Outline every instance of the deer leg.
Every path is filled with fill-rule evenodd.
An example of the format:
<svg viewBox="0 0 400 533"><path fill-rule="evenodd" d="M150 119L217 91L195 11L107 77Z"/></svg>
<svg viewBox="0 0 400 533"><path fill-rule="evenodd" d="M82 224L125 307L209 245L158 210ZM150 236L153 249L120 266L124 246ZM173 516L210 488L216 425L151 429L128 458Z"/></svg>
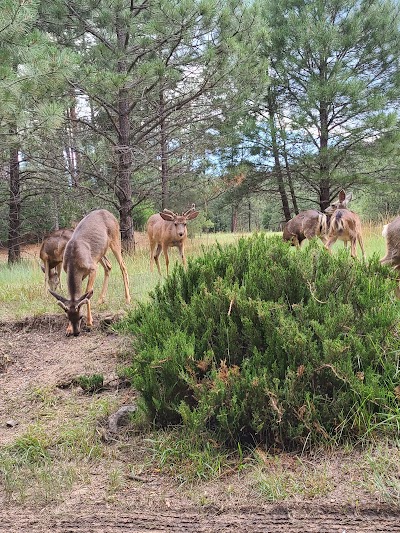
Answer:
<svg viewBox="0 0 400 533"><path fill-rule="evenodd" d="M131 300L129 290L129 281L126 266L124 262L122 257L121 246L112 242L111 241L110 247L114 255L115 256L120 267L123 278L125 294L126 303L130 303Z"/></svg>
<svg viewBox="0 0 400 533"><path fill-rule="evenodd" d="M362 255L364 262L366 259L364 247L362 235L359 233L357 236L358 241L362 252Z"/></svg>
<svg viewBox="0 0 400 533"><path fill-rule="evenodd" d="M150 242L150 271L153 272L153 265L154 255L155 243Z"/></svg>
<svg viewBox="0 0 400 533"><path fill-rule="evenodd" d="M337 241L337 237L335 236L333 236L329 238L328 239L324 246L326 250L330 253L332 253L331 250L331 248L336 241Z"/></svg>
<svg viewBox="0 0 400 533"><path fill-rule="evenodd" d="M184 252L184 245L182 242L179 246L178 244L179 255L180 254L182 262L185 268L186 266L186 260Z"/></svg>
<svg viewBox="0 0 400 533"><path fill-rule="evenodd" d="M100 262L104 269L104 279L102 288L98 303L101 304L104 302L105 295L107 291L108 288L109 276L112 266L108 259L104 256L100 259Z"/></svg>
<svg viewBox="0 0 400 533"><path fill-rule="evenodd" d="M86 289L86 293L93 289L94 284L97 272L97 268L93 268L90 272L88 277L88 281ZM87 321L86 326L90 329L93 325L93 321L91 312L91 308L90 299L87 302Z"/></svg>
<svg viewBox="0 0 400 533"><path fill-rule="evenodd" d="M166 268L166 274L168 277L169 265L168 247L164 243L162 246L162 250L164 254L165 258Z"/></svg>
<svg viewBox="0 0 400 533"><path fill-rule="evenodd" d="M50 273L49 262L47 261L46 260L44 264L45 270L44 268L45 276L45 294L48 294L49 284Z"/></svg>
<svg viewBox="0 0 400 533"><path fill-rule="evenodd" d="M59 262L55 268L58 276L60 289L62 288L61 281L62 264L62 261L60 264Z"/></svg>
<svg viewBox="0 0 400 533"><path fill-rule="evenodd" d="M352 238L350 242L351 246L351 257L355 259L357 257L356 250L356 238Z"/></svg>
<svg viewBox="0 0 400 533"><path fill-rule="evenodd" d="M158 270L159 275L161 276L161 271L159 259L160 254L162 250L162 246L159 244L158 244L154 255L153 256L155 262Z"/></svg>

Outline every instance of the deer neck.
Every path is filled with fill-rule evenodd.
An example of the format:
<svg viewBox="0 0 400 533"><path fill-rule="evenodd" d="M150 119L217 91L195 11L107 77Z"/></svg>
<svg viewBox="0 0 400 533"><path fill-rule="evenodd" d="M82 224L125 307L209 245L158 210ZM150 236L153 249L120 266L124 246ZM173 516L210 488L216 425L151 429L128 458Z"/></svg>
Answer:
<svg viewBox="0 0 400 533"><path fill-rule="evenodd" d="M75 268L71 267L73 268L68 268L67 273L67 284L69 292L70 300L73 301L77 301L82 294L82 285L83 277L81 272Z"/></svg>

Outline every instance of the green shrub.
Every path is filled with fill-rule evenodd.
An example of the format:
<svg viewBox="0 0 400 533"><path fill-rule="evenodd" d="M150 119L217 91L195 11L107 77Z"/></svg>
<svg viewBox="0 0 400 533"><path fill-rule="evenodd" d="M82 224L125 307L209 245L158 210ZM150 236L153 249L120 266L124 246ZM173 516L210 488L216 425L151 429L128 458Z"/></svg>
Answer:
<svg viewBox="0 0 400 533"><path fill-rule="evenodd" d="M399 306L394 297L395 280L390 279L390 271L374 257L366 264L351 259L346 251L331 256L316 242L299 251L293 249L279 238L268 238L263 233L224 248L217 247L190 264L186 272L178 265L162 286L157 286L150 303L142 305L120 325L134 334L135 355L129 373L135 388L140 391L143 405L150 416L160 425L182 422L193 430L212 429L216 438L225 443L254 442L296 448L322 441L356 440L377 427L388 432L398 429L400 418L399 401L396 395L400 383L399 356L400 351L398 318Z"/></svg>

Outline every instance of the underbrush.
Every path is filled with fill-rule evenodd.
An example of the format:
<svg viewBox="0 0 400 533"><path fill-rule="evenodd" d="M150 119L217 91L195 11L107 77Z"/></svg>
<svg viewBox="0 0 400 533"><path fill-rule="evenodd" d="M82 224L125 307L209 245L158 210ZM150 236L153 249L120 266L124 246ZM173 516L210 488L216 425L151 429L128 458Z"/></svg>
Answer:
<svg viewBox="0 0 400 533"><path fill-rule="evenodd" d="M178 423L194 433L208 430L217 443L236 447L238 443L262 444L268 447L301 450L322 443L356 442L377 433L391 435L398 433L400 422L399 395L400 375L399 306L394 296L395 281L389 269L381 265L375 255L366 264L353 260L342 250L332 256L314 242L300 251L293 250L279 238L269 238L261 234L224 248L217 247L191 263L186 271L177 266L162 286L156 286L150 301L131 313L120 327L134 335L134 355L131 366L125 371L141 394L141 405L151 420L161 426Z"/></svg>

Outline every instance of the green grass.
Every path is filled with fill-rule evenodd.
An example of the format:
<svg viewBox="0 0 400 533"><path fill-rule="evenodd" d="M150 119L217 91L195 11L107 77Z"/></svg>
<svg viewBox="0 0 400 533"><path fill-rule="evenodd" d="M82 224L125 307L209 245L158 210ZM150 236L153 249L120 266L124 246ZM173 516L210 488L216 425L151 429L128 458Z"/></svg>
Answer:
<svg viewBox="0 0 400 533"><path fill-rule="evenodd" d="M0 308L0 320L13 319L20 319L27 316L34 316L49 313L64 313L57 305L54 298L44 292L44 276L40 268L38 259L32 259L25 259L19 264L9 267L5 261L0 262L0 300L2 304ZM150 272L149 263L149 252L146 245L138 249L134 256L125 256L125 261L129 274L132 305L138 302L146 300L150 291L155 288L160 279L156 267L153 273ZM98 273L95 284L95 292L93 298L93 311L95 316L96 311L107 312L115 312L129 308L125 303L122 276L118 264L110 250L107 255L112 264L108 290L105 304L97 304L104 277L103 268L99 266ZM203 247L208 248L217 242L223 245L237 240L242 235L236 234L206 234L200 237L188 239L186 247L186 256L188 260L202 254ZM173 248L169 252L171 270L175 262L181 262L177 249ZM62 289L58 288L59 293L67 298L66 277L64 271L61 278ZM165 274L165 263L162 253L160 259L162 273ZM86 279L82 285L83 291L86 286Z"/></svg>
<svg viewBox="0 0 400 533"><path fill-rule="evenodd" d="M28 501L43 505L50 502L62 500L64 494L70 490L75 483L88 478L91 464L104 458L104 448L98 428L99 422L115 410L115 403L102 399L94 399L89 406L85 404L81 405L73 401L52 407L59 414L62 409L62 425L45 427L43 421L35 423L8 445L0 447L0 484L7 499L21 503ZM49 406L46 401L43 406L43 412L48 413ZM111 484L116 485L116 480L110 480Z"/></svg>

